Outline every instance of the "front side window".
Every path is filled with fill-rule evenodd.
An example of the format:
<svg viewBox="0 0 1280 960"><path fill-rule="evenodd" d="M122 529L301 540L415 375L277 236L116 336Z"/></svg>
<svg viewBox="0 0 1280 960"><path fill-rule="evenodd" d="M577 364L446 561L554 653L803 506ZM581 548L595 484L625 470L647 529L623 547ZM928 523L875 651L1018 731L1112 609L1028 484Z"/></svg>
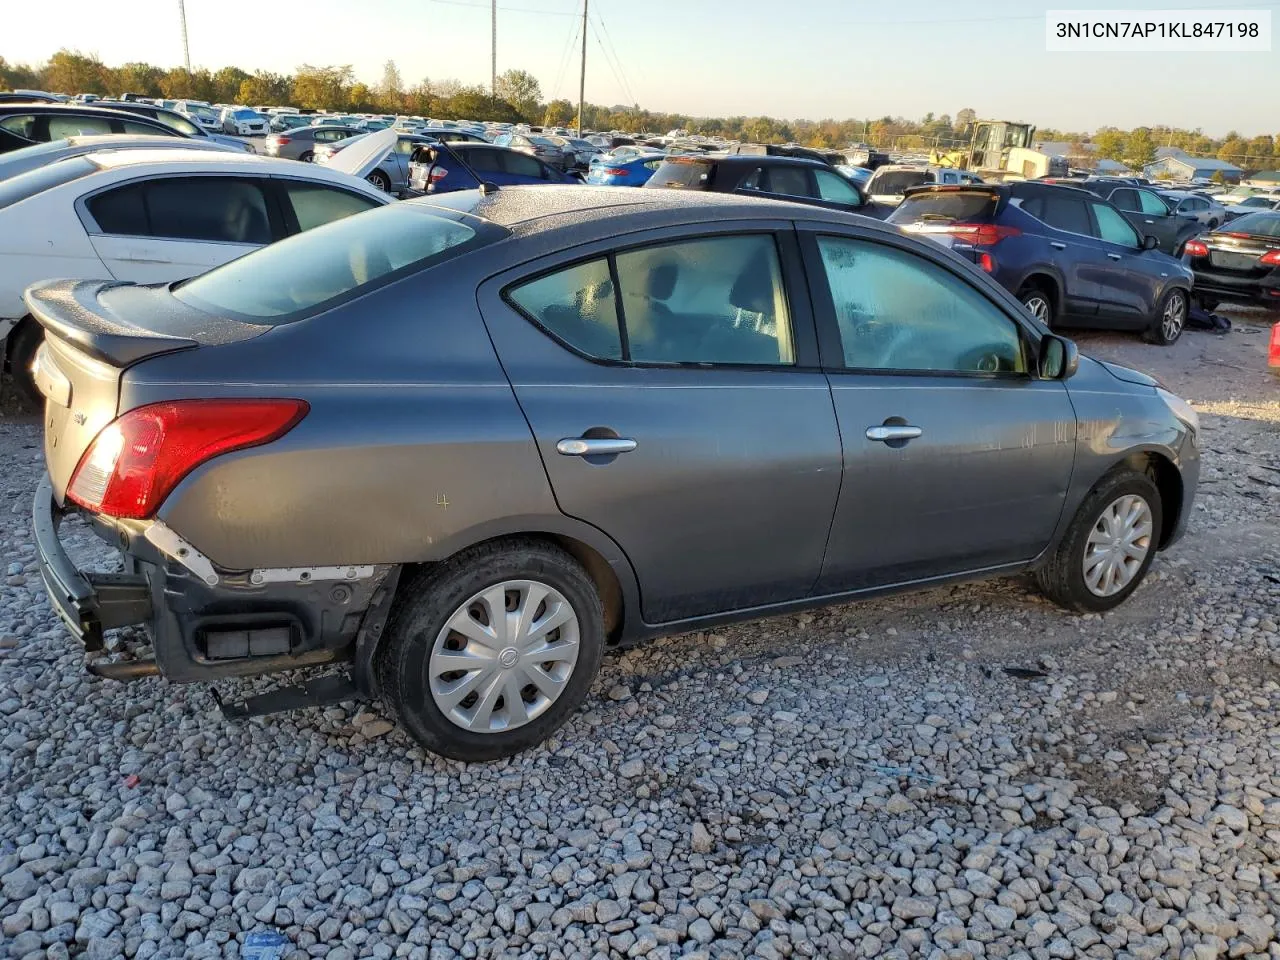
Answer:
<svg viewBox="0 0 1280 960"><path fill-rule="evenodd" d="M1137 191L1140 203L1141 212L1147 215L1163 217L1168 215L1168 208L1164 202L1155 194L1149 191L1141 190L1143 191Z"/></svg>
<svg viewBox="0 0 1280 960"><path fill-rule="evenodd" d="M186 136L193 137L203 137L203 131L190 121L178 114L158 110L152 117L159 122L172 129Z"/></svg>
<svg viewBox="0 0 1280 960"><path fill-rule="evenodd" d="M1137 234L1125 218L1109 205L1101 203L1093 203L1092 207L1098 226L1097 236L1102 240L1135 249L1142 247Z"/></svg>
<svg viewBox="0 0 1280 960"><path fill-rule="evenodd" d="M856 189L845 180L836 174L821 170L814 170L814 176L817 184L819 195L822 199L854 206L861 205L861 198Z"/></svg>
<svg viewBox="0 0 1280 960"><path fill-rule="evenodd" d="M873 242L834 237L820 237L819 245L838 323L846 368L865 370L932 373L1025 374L1027 369L1017 325L986 297L955 276L919 256Z"/></svg>
<svg viewBox="0 0 1280 960"><path fill-rule="evenodd" d="M660 364L752 365L789 365L795 362L791 325L776 245L770 234L695 239L625 251L565 269L512 288L507 296L521 310L576 349L598 359ZM610 278L610 258L617 275L616 289Z"/></svg>
<svg viewBox="0 0 1280 960"><path fill-rule="evenodd" d="M501 230L483 237L467 223L441 216L424 206L406 202L389 204L364 216L344 218L267 246L174 287L176 298L212 313L228 312L267 324L287 322L301 311L330 306L360 294L373 284L428 267L496 239Z"/></svg>
<svg viewBox="0 0 1280 960"><path fill-rule="evenodd" d="M542 165L533 157L527 154L514 151L504 152L501 160L506 172L510 174L534 178L540 178L544 176Z"/></svg>
<svg viewBox="0 0 1280 960"><path fill-rule="evenodd" d="M1075 196L1066 196L1054 193L1040 198L1039 211L1029 210L1032 214L1056 229L1084 235L1092 235L1091 226L1085 201ZM1024 209L1028 209L1028 204L1024 204Z"/></svg>
<svg viewBox="0 0 1280 960"><path fill-rule="evenodd" d="M34 139L35 117L31 115L11 115L0 120L0 128L8 132L29 140Z"/></svg>
<svg viewBox="0 0 1280 960"><path fill-rule="evenodd" d="M288 201L297 220L299 231L306 231L344 217L382 206L374 200L343 190L309 184L286 183L284 187Z"/></svg>

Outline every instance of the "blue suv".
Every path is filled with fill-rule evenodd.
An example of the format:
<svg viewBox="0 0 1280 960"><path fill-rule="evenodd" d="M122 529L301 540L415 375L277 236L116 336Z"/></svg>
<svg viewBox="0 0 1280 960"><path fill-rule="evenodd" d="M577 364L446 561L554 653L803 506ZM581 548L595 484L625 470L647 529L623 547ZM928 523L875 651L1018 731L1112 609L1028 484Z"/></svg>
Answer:
<svg viewBox="0 0 1280 960"><path fill-rule="evenodd" d="M1140 236L1120 210L1102 198L1082 189L1030 181L912 188L887 221L936 241L988 272L1045 324L1140 331L1152 342L1167 345L1178 339L1185 325L1193 276L1189 266L1157 250L1154 236Z"/></svg>

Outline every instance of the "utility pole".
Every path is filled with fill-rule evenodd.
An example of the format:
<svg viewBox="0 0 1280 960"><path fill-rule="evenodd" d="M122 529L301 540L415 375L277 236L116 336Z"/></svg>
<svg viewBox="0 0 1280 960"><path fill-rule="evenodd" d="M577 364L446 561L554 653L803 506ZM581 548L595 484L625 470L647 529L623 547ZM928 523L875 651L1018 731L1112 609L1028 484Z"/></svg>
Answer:
<svg viewBox="0 0 1280 960"><path fill-rule="evenodd" d="M188 33L185 12L184 0L178 0L182 39L186 71L190 76L191 70L191 64L189 52Z"/></svg>
<svg viewBox="0 0 1280 960"><path fill-rule="evenodd" d="M588 0L583 0L582 43L582 52L580 78L580 90L577 129L577 135L581 138L585 95L585 75L587 44L588 16Z"/></svg>
<svg viewBox="0 0 1280 960"><path fill-rule="evenodd" d="M492 0L491 9L491 96L496 99L496 74L497 38L497 0Z"/></svg>

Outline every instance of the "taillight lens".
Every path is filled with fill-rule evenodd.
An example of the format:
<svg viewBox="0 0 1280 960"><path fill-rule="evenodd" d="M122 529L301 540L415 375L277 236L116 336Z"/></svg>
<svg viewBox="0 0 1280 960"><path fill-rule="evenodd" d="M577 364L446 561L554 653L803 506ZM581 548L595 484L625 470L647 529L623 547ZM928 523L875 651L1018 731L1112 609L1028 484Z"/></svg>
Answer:
<svg viewBox="0 0 1280 960"><path fill-rule="evenodd" d="M1206 244L1202 241L1193 239L1187 241L1184 246L1184 252L1188 255L1194 257L1205 257L1209 255L1209 251Z"/></svg>
<svg viewBox="0 0 1280 960"><path fill-rule="evenodd" d="M624 176L628 174L628 171L624 168L610 167L612 168L606 168L602 171L605 175L616 176Z"/></svg>
<svg viewBox="0 0 1280 960"><path fill-rule="evenodd" d="M440 166L436 166L430 170L430 182L434 184L448 176L449 172L446 168Z"/></svg>
<svg viewBox="0 0 1280 960"><path fill-rule="evenodd" d="M118 518L143 519L152 516L175 486L196 467L222 454L268 443L284 435L306 415L310 405L298 399L229 399L221 400L185 400L159 403L135 408L102 429L81 458L67 491L68 498L86 508Z"/></svg>
<svg viewBox="0 0 1280 960"><path fill-rule="evenodd" d="M282 145L287 144L291 142L291 138L284 136L275 136L270 139L277 145Z"/></svg>
<svg viewBox="0 0 1280 960"><path fill-rule="evenodd" d="M1021 230L1015 227L985 223L955 223L937 227L928 226L925 231L931 233L944 233L975 246L992 246L1007 238L1021 235Z"/></svg>
<svg viewBox="0 0 1280 960"><path fill-rule="evenodd" d="M1270 266L1280 266L1280 249L1269 251L1260 258L1258 263Z"/></svg>

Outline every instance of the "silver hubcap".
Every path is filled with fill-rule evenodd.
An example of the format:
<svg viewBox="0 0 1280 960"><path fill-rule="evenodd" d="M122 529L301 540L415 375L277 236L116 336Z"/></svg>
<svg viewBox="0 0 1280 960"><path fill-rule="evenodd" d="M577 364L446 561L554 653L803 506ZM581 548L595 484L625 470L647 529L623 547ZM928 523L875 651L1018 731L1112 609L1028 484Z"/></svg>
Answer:
<svg viewBox="0 0 1280 960"><path fill-rule="evenodd" d="M386 188L384 184L383 179L379 174L375 173L369 175L366 179L377 188L385 192Z"/></svg>
<svg viewBox="0 0 1280 960"><path fill-rule="evenodd" d="M434 641L428 665L429 690L436 705L453 724L475 733L499 733L521 726L541 716L561 695L573 672L580 649L579 621L569 601L554 588L532 580L510 580L489 587L467 600L452 614Z"/></svg>
<svg viewBox="0 0 1280 960"><path fill-rule="evenodd" d="M1161 322L1163 335L1166 340L1173 340L1179 335L1185 319L1186 309L1186 300L1180 295L1172 295L1164 309Z"/></svg>
<svg viewBox="0 0 1280 960"><path fill-rule="evenodd" d="M1025 300L1024 304L1031 313L1039 320L1043 322L1047 322L1049 315L1049 304L1045 298L1038 296L1032 296Z"/></svg>
<svg viewBox="0 0 1280 960"><path fill-rule="evenodd" d="M1150 551L1153 520L1149 505L1141 496L1125 495L1112 502L1102 513L1089 536L1084 554L1083 567L1085 583L1092 593L1101 597L1111 596L1127 587L1134 579Z"/></svg>

